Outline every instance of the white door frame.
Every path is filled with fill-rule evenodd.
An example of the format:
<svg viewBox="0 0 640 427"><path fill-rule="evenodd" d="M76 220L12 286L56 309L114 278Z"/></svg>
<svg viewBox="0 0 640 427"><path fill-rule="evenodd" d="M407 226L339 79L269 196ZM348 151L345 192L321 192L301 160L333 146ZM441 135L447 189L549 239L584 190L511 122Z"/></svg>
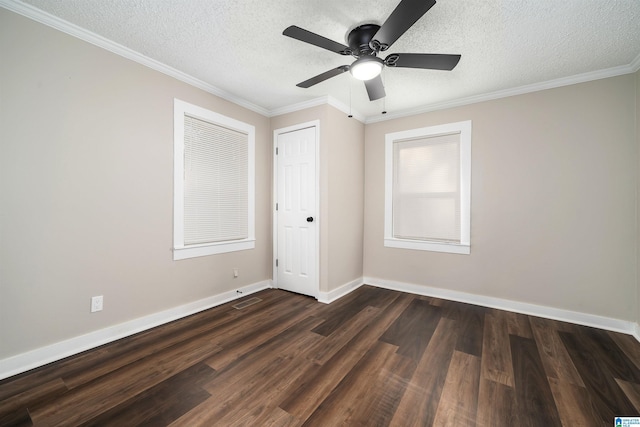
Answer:
<svg viewBox="0 0 640 427"><path fill-rule="evenodd" d="M273 242L272 277L272 283L274 288L278 288L276 260L278 259L278 213L276 210L276 204L278 200L278 158L276 152L279 135L307 128L315 127L316 138L315 151L316 174L315 178L316 184L315 193L317 210L315 216L316 223L315 230L315 269L316 273L315 282L315 291L313 297L318 299L320 291L319 281L320 277L319 261L320 255L320 228L321 224L320 205L320 167L319 163L320 151L320 120L315 120L279 129L274 130L273 139L273 176L272 199L273 225L272 238Z"/></svg>

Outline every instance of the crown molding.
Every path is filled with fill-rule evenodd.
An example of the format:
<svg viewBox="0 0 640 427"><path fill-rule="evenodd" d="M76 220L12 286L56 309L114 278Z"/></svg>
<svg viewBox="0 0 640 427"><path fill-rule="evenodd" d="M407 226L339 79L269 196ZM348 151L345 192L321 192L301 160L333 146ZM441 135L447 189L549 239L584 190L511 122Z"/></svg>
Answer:
<svg viewBox="0 0 640 427"><path fill-rule="evenodd" d="M640 68L640 54L633 62L628 65L620 66L576 75L523 86L484 94L467 97L445 102L431 104L412 109L405 110L393 113L368 117L364 124L380 122L440 110L463 106L471 104L493 100L540 91L607 78L633 73Z"/></svg>
<svg viewBox="0 0 640 427"><path fill-rule="evenodd" d="M274 117L306 109L322 105L328 104L328 96L325 96L317 98L281 107L274 109L269 112L269 117Z"/></svg>
<svg viewBox="0 0 640 427"><path fill-rule="evenodd" d="M270 113L268 109L261 107L236 96L219 88L144 55L60 18L56 17L33 6L14 0L0 0L0 6L6 9L63 32L72 36L126 58L200 89L269 118Z"/></svg>
<svg viewBox="0 0 640 427"><path fill-rule="evenodd" d="M283 107L271 110L269 117L274 117L322 105L330 105L348 115L350 114L357 120L365 124L366 117L357 111L352 110L345 104L330 95L325 95L327 96L320 97Z"/></svg>
<svg viewBox="0 0 640 427"><path fill-rule="evenodd" d="M366 121L366 117L360 113L354 110L349 106L343 103L337 99L331 96L327 96L327 103L337 109L341 111L347 115L352 115L353 118L363 123Z"/></svg>
<svg viewBox="0 0 640 427"><path fill-rule="evenodd" d="M519 95L637 72L640 68L640 54L628 65L610 68L494 92L467 97L445 102L430 104L383 115L364 116L330 95L270 110L243 99L228 92L135 51L32 6L16 0L0 0L0 6L11 11L58 30L167 75L266 117L273 117L321 105L330 105L347 114L352 114L355 119L365 124L380 122L441 110Z"/></svg>
<svg viewBox="0 0 640 427"><path fill-rule="evenodd" d="M635 59L631 62L630 67L632 71L630 72L638 72L636 71L640 70L640 54L637 55Z"/></svg>

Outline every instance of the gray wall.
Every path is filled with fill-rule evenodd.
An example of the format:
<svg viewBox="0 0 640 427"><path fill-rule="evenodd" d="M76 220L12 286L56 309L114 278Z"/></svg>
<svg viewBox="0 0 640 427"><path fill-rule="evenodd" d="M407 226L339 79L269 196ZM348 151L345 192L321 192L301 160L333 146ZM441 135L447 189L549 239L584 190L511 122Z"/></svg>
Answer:
<svg viewBox="0 0 640 427"><path fill-rule="evenodd" d="M346 114L330 106L328 113L329 128L328 130L329 146L327 161L328 168L327 173L329 196L328 204L323 208L328 216L328 236L329 248L327 269L328 279L327 291L330 291L362 277L363 267L363 231L364 197L364 125L356 120L348 118Z"/></svg>
<svg viewBox="0 0 640 427"><path fill-rule="evenodd" d="M1 219L0 228L0 359L271 278L271 136L269 119L109 52L0 8L0 110L0 193ZM173 97L207 108L256 126L256 248L252 250L172 262L173 156ZM104 295L104 312L89 313L90 296ZM233 279L233 267L240 268L240 278Z"/></svg>
<svg viewBox="0 0 640 427"><path fill-rule="evenodd" d="M433 287L628 320L637 320L636 247L636 197L638 164L635 116L635 75L606 79L368 125L365 132L365 205L364 276ZM462 120L473 120L472 153L471 256L388 248L383 247L384 208L384 137L385 133Z"/></svg>

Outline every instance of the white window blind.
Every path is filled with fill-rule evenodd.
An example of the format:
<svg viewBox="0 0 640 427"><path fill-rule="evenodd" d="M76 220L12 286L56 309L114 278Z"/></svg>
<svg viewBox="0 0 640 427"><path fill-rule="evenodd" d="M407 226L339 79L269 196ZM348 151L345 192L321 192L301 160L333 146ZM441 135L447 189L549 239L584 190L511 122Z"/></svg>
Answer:
<svg viewBox="0 0 640 427"><path fill-rule="evenodd" d="M471 120L387 133L385 137L385 194L384 247L463 254L470 254L471 244Z"/></svg>
<svg viewBox="0 0 640 427"><path fill-rule="evenodd" d="M249 143L247 134L193 117L185 114L184 119L184 246L191 245L247 239L249 235L248 224L248 189Z"/></svg>
<svg viewBox="0 0 640 427"><path fill-rule="evenodd" d="M173 259L177 260L254 249L255 245L255 127L251 125L180 100L174 99L174 186Z"/></svg>
<svg viewBox="0 0 640 427"><path fill-rule="evenodd" d="M460 133L393 142L393 155L393 238L434 241L457 243L461 243L460 164Z"/></svg>

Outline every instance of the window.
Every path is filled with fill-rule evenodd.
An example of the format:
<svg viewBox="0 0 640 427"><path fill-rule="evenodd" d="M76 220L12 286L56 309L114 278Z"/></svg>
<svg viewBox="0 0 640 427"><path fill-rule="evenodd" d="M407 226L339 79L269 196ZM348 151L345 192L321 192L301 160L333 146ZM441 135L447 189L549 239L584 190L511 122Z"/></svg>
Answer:
<svg viewBox="0 0 640 427"><path fill-rule="evenodd" d="M254 213L254 160L255 128L250 125L176 99L174 105L174 260L255 248Z"/></svg>
<svg viewBox="0 0 640 427"><path fill-rule="evenodd" d="M466 254L470 254L470 185L471 153L471 121L460 122L386 134L385 141L385 226L384 244L388 247Z"/></svg>

